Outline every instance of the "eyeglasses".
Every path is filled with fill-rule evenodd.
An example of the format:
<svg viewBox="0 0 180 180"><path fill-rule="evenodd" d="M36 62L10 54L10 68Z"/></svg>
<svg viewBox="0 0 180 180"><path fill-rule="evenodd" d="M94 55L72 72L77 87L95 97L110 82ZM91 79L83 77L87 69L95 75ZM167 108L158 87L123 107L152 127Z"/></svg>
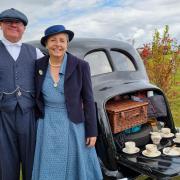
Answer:
<svg viewBox="0 0 180 180"><path fill-rule="evenodd" d="M18 26L22 26L23 24L24 23L18 20L3 20L3 23L7 24L5 25L9 25L16 24Z"/></svg>

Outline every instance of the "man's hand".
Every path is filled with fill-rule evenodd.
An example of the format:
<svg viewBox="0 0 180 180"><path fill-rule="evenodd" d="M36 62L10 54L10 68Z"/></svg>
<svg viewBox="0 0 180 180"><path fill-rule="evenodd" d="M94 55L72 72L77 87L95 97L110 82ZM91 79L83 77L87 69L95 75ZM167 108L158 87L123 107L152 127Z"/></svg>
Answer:
<svg viewBox="0 0 180 180"><path fill-rule="evenodd" d="M96 142L96 139L98 138L94 137L88 137L86 140L86 145L89 147L94 147Z"/></svg>

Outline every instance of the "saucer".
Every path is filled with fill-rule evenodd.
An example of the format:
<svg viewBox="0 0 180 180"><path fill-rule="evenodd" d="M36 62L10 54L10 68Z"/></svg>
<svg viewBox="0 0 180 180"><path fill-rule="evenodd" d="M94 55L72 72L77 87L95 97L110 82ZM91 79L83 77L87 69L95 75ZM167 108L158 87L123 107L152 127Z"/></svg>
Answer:
<svg viewBox="0 0 180 180"><path fill-rule="evenodd" d="M161 153L162 152L158 151L154 153L148 153L147 150L143 150L145 151L142 151L142 153L144 156L151 157L157 157L161 155Z"/></svg>
<svg viewBox="0 0 180 180"><path fill-rule="evenodd" d="M167 134L161 133L163 139L164 138L170 138L174 136L174 134L172 133Z"/></svg>
<svg viewBox="0 0 180 180"><path fill-rule="evenodd" d="M180 148L176 147L167 147L163 149L163 154L170 156L180 156Z"/></svg>
<svg viewBox="0 0 180 180"><path fill-rule="evenodd" d="M133 152L128 152L126 148L123 148L122 151L127 154L134 154L139 152L141 150L137 147L136 146Z"/></svg>
<svg viewBox="0 0 180 180"><path fill-rule="evenodd" d="M173 139L174 143L180 144L180 139L179 138L175 138Z"/></svg>

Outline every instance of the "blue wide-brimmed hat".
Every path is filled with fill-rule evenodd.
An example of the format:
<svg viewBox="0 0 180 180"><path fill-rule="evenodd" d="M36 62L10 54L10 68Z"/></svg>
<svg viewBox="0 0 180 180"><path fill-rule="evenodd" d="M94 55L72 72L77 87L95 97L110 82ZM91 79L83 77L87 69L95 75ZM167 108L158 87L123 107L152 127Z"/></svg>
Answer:
<svg viewBox="0 0 180 180"><path fill-rule="evenodd" d="M0 13L0 21L7 20L17 20L21 21L24 25L25 27L28 23L28 19L25 14L24 14L18 10L17 10L13 8L5 10Z"/></svg>
<svg viewBox="0 0 180 180"><path fill-rule="evenodd" d="M54 25L49 27L45 30L44 35L45 36L41 38L41 43L44 47L46 44L46 42L49 37L53 35L61 33L65 33L68 34L69 40L70 41L73 39L74 35L74 33L72 31L68 30L62 25Z"/></svg>

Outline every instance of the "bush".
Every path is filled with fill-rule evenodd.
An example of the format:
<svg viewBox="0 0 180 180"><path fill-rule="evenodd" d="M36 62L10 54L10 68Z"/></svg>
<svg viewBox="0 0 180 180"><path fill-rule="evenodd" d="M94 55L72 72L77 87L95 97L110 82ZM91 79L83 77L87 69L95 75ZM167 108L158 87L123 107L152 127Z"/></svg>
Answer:
<svg viewBox="0 0 180 180"><path fill-rule="evenodd" d="M162 37L160 35L159 31L155 30L152 43L146 44L145 44L141 53L140 54L144 62L149 78L151 82L152 83L156 85L162 89L170 101L178 93L174 90L173 86L177 83L175 78L175 74L176 74L178 69L180 66L180 49L178 45L176 40L171 38L168 32L170 28L166 25L164 29Z"/></svg>

